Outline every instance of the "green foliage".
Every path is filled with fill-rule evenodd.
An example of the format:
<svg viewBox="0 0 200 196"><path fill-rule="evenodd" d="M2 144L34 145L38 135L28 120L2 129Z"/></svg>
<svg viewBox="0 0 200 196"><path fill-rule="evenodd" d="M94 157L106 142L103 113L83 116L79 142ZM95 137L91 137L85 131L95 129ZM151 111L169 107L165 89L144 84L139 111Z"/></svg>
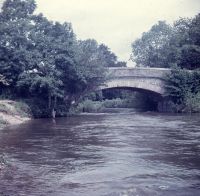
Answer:
<svg viewBox="0 0 200 196"><path fill-rule="evenodd" d="M51 108L48 107L48 105L45 100L38 97L34 97L30 99L28 99L22 100L29 106L32 116L35 118L42 118L51 117ZM64 103L63 101L59 100L58 99L58 103L55 109L56 111L56 116L58 117L67 116L67 115L69 111L69 106Z"/></svg>
<svg viewBox="0 0 200 196"><path fill-rule="evenodd" d="M136 65L155 67L167 67L172 68L171 74L168 75L166 79L167 80L166 87L166 95L171 101L168 106L174 111L181 112L195 112L199 111L199 102L200 82L200 71L197 70L200 68L200 13L191 19L187 18L181 18L175 22L172 26L168 25L164 22L160 22L152 27L148 32L144 33L140 39L138 39L132 44L133 56L132 60L133 60L138 64ZM193 70L192 72L187 70Z"/></svg>
<svg viewBox="0 0 200 196"><path fill-rule="evenodd" d="M103 101L103 106L106 108L126 108L127 106L127 100L123 100L120 98L115 98L117 99L113 99L109 100L107 99Z"/></svg>
<svg viewBox="0 0 200 196"><path fill-rule="evenodd" d="M19 18L25 18L29 16L34 12L36 8L36 4L34 0L25 0L27 1L19 0L6 0L3 5L2 10L2 15L9 19L15 20Z"/></svg>
<svg viewBox="0 0 200 196"><path fill-rule="evenodd" d="M159 23L155 25L147 32L143 33L142 37L133 42L132 47L132 60L136 62L138 66L161 67L171 67L173 63L179 66L179 67L193 70L200 67L200 13L192 19L186 18L181 18L175 22L172 26L167 24L163 21L159 21Z"/></svg>
<svg viewBox="0 0 200 196"><path fill-rule="evenodd" d="M194 17L191 21L190 27L189 30L189 37L193 44L196 45L200 46L200 13Z"/></svg>
<svg viewBox="0 0 200 196"><path fill-rule="evenodd" d="M136 108L144 110L156 110L157 108L157 100L155 95L154 94L150 94L135 92L131 90L115 89L111 89L113 90L104 90L103 93L104 105L105 107L130 108Z"/></svg>
<svg viewBox="0 0 200 196"><path fill-rule="evenodd" d="M88 99L80 103L79 104L77 108L77 111L84 112L98 112L102 110L103 108L102 102L98 101L95 101L89 100Z"/></svg>
<svg viewBox="0 0 200 196"><path fill-rule="evenodd" d="M148 32L143 33L141 38L136 40L132 43L132 60L136 62L138 66L162 67L167 67L168 65L168 50L166 50L166 43L168 43L173 33L173 30L171 26L165 23L167 22L163 21L159 21L158 24L154 25Z"/></svg>
<svg viewBox="0 0 200 196"><path fill-rule="evenodd" d="M1 84L4 85L9 85L9 84L5 77L1 74L0 75L0 86Z"/></svg>
<svg viewBox="0 0 200 196"><path fill-rule="evenodd" d="M167 79L166 88L166 96L170 98L176 105L177 111L180 112L186 111L189 112L195 112L199 110L199 106L200 102L199 102L200 82L200 70L190 71L183 69L181 69L177 67L170 72L172 73L168 75L166 79Z"/></svg>
<svg viewBox="0 0 200 196"><path fill-rule="evenodd" d="M25 120L28 118L32 117L31 111L29 106L27 104L20 100L20 101L2 100L0 100L0 128L6 127L5 126L16 122L19 120Z"/></svg>
<svg viewBox="0 0 200 196"><path fill-rule="evenodd" d="M102 55L105 62L105 67L126 67L126 62L119 61L117 60L117 56L112 52L111 52L109 48L103 44L102 43L99 47L99 50L101 54Z"/></svg>
<svg viewBox="0 0 200 196"><path fill-rule="evenodd" d="M29 106L33 117L35 118L39 118L50 117L50 112L51 114L50 108L49 110L48 105L44 99L37 98L33 97L35 98L25 100L25 101Z"/></svg>
<svg viewBox="0 0 200 196"><path fill-rule="evenodd" d="M112 53L108 47L102 44L99 45L95 40L78 41L73 31L71 24L66 22L62 24L58 22L54 22L50 21L41 14L35 15L36 4L35 0L6 0L3 5L0 15L0 76L1 96L6 97L10 96L14 98L31 99L33 100L30 105L35 116L49 116L52 110L61 106L65 103L66 107L62 113L69 109L72 104L76 105L81 101L83 97L95 90L105 81L107 68L111 66L125 66L125 62L118 62L114 53ZM35 97L39 98L41 101L39 104ZM36 105L35 109L32 105Z"/></svg>
<svg viewBox="0 0 200 196"><path fill-rule="evenodd" d="M141 106L137 100L135 96L133 97L134 96L130 97L132 96L121 99L123 98L121 98L109 99L111 100L107 99L103 101L103 106L106 108L136 108Z"/></svg>
<svg viewBox="0 0 200 196"><path fill-rule="evenodd" d="M31 111L28 105L25 103L21 101L14 102L12 101L8 101L4 100L6 101L0 102L0 112L8 115L13 115L11 116L17 115L21 117L30 117L31 115Z"/></svg>
<svg viewBox="0 0 200 196"><path fill-rule="evenodd" d="M134 108L142 110L150 110L155 109L155 106L153 100L151 100L148 96L140 94L141 93L135 93L131 91L130 90L128 94L127 92L129 91L124 90L124 93L122 90L123 97L119 98L121 97L110 99L106 99L98 101L94 99L95 100L91 100L87 98L83 101L79 103L77 108L73 108L73 110L69 112L72 112L70 113L85 112L96 112L103 111L103 109L108 108Z"/></svg>
<svg viewBox="0 0 200 196"><path fill-rule="evenodd" d="M87 40L83 41L79 41L78 44L75 57L76 63L68 73L70 80L69 85L66 86L69 93L73 95L74 94L73 100L78 103L82 96L84 96L92 92L93 91L104 82L106 74L106 61L104 57L101 53L99 49L100 46L99 46L95 40Z"/></svg>
<svg viewBox="0 0 200 196"><path fill-rule="evenodd" d="M28 35L31 29L31 15L35 8L35 3L31 0L24 1L20 0L12 1L14 0L8 0L3 3L2 11L0 14L0 54L1 58L0 59L0 68L1 72L10 84L10 88L14 87L18 79L18 77L24 70L27 66L29 62L29 52L28 45L30 42L28 38Z"/></svg>
<svg viewBox="0 0 200 196"><path fill-rule="evenodd" d="M198 46L199 45L195 45L189 44L191 45L184 45L181 49L181 56L179 66L183 68L189 69L191 70L196 69L200 67L200 45Z"/></svg>
<svg viewBox="0 0 200 196"><path fill-rule="evenodd" d="M4 86L1 88L0 89L0 100L14 100L16 98L14 94L13 93L12 89L10 88L8 88Z"/></svg>
<svg viewBox="0 0 200 196"><path fill-rule="evenodd" d="M199 92L196 94L189 92L191 93L187 93L185 96L184 100L184 104L185 106L183 111L186 112L190 112L188 113L195 112L200 112L200 92Z"/></svg>
<svg viewBox="0 0 200 196"><path fill-rule="evenodd" d="M22 117L31 117L32 115L30 108L27 104L21 101L16 101L18 102L15 102L12 104L15 109L15 114L16 114Z"/></svg>

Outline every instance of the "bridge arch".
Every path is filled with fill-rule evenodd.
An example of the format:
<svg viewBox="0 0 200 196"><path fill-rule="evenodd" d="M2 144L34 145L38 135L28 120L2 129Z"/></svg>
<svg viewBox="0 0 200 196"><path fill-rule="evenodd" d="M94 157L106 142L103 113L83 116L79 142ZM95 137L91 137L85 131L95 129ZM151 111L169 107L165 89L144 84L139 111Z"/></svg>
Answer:
<svg viewBox="0 0 200 196"><path fill-rule="evenodd" d="M161 96L164 94L164 88L161 86L163 85L162 81L158 80L152 80L152 81L148 79L113 79L108 81L107 81L105 85L101 87L102 90L118 88L119 89L128 89L141 92L148 92L157 94Z"/></svg>
<svg viewBox="0 0 200 196"><path fill-rule="evenodd" d="M127 89L125 88L133 89L139 91L151 92L157 94L161 96L164 94L165 90L164 86L165 84L165 80L164 82L165 75L169 73L171 69L155 68L127 68L122 67L124 68L110 68L108 74L108 79L105 83L101 88L102 90L107 89L120 88Z"/></svg>

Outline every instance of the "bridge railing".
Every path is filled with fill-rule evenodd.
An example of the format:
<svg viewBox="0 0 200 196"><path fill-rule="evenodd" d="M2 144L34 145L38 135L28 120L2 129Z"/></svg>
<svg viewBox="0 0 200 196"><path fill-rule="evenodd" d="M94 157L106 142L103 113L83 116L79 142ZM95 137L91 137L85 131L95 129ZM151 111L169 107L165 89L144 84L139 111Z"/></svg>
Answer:
<svg viewBox="0 0 200 196"><path fill-rule="evenodd" d="M108 74L110 78L128 77L135 77L152 78L157 78L164 79L165 75L169 73L170 73L171 70L170 69L160 68L140 68L122 67L118 67L116 68L109 68Z"/></svg>

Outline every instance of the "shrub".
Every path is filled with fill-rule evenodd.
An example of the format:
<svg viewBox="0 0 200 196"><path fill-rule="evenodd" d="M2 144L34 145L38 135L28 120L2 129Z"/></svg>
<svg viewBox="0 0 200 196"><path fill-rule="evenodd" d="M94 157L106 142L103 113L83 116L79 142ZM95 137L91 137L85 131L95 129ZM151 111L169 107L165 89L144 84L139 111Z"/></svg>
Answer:
<svg viewBox="0 0 200 196"><path fill-rule="evenodd" d="M5 101L5 104L4 102L0 103L0 112L10 115L18 115L22 117L29 117L31 116L31 112L29 106L27 104L20 101L21 102L9 101Z"/></svg>
<svg viewBox="0 0 200 196"><path fill-rule="evenodd" d="M30 108L32 114L34 118L42 118L49 117L50 112L48 108L47 109L47 105L46 102L41 99L37 98L31 98L33 99L28 99L24 100L26 103Z"/></svg>
<svg viewBox="0 0 200 196"><path fill-rule="evenodd" d="M20 115L22 117L30 117L31 115L31 110L29 106L25 103L20 101L16 102L13 102L13 105L15 109L15 114Z"/></svg>
<svg viewBox="0 0 200 196"><path fill-rule="evenodd" d="M32 115L33 115L34 118L46 118L51 117L51 112L52 108L48 108L47 102L45 100L37 98L31 98L33 99L28 99L24 100L29 107ZM63 117L68 115L69 109L68 105L63 102L62 102L59 100L55 109L56 113L56 117Z"/></svg>
<svg viewBox="0 0 200 196"><path fill-rule="evenodd" d="M126 105L125 100L119 99L121 98L115 98L117 99L108 100L104 100L103 102L103 106L106 108L119 108L126 107Z"/></svg>
<svg viewBox="0 0 200 196"><path fill-rule="evenodd" d="M196 94L188 93L187 93L185 97L184 102L185 108L184 106L183 112L190 112L188 113L196 112L200 112L200 92Z"/></svg>
<svg viewBox="0 0 200 196"><path fill-rule="evenodd" d="M87 99L87 100L84 101L79 104L77 108L77 111L82 112L97 112L102 110L103 108L102 102L98 101L92 101Z"/></svg>
<svg viewBox="0 0 200 196"><path fill-rule="evenodd" d="M172 70L171 74L166 77L167 81L166 86L166 96L170 98L174 104L175 107L177 112L200 112L200 72L199 70L189 71L184 69L178 68L176 68Z"/></svg>

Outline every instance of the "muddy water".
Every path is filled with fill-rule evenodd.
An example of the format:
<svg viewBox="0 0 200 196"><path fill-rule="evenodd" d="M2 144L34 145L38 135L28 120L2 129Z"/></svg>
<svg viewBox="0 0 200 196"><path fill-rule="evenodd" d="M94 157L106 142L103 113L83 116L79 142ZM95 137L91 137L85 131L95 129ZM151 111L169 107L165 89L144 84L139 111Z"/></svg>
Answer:
<svg viewBox="0 0 200 196"><path fill-rule="evenodd" d="M6 161L7 166L2 170L0 170L0 195L13 196L83 196L118 196L122 195L135 196L200 196L200 116L196 115L191 116L177 115L172 115L153 113L139 113L129 110L120 110L120 112L113 112L97 114L84 114L77 116L65 118L61 118L54 121L48 119L36 120L31 121L16 127L10 127L0 132L0 151Z"/></svg>

